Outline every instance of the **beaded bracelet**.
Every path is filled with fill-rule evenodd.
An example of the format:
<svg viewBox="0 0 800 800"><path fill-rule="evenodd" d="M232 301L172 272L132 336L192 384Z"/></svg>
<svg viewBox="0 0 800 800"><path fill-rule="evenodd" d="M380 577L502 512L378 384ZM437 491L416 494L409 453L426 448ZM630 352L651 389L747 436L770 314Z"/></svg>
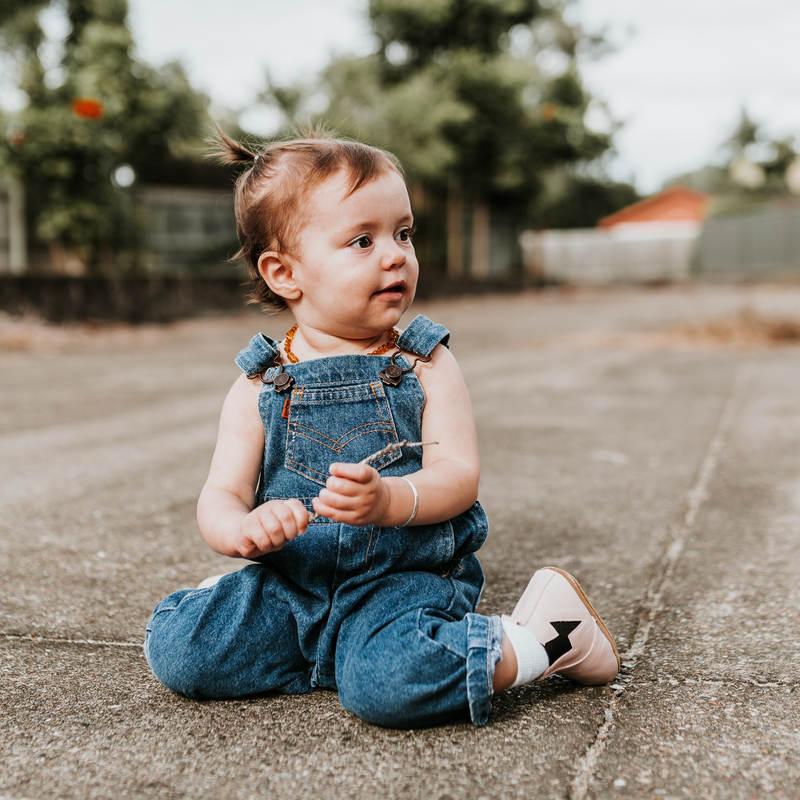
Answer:
<svg viewBox="0 0 800 800"><path fill-rule="evenodd" d="M413 493L413 508L409 517L400 527L404 527L410 525L414 520L418 512L419 500L419 493L417 488L411 480L404 476L399 476L408 483Z"/></svg>

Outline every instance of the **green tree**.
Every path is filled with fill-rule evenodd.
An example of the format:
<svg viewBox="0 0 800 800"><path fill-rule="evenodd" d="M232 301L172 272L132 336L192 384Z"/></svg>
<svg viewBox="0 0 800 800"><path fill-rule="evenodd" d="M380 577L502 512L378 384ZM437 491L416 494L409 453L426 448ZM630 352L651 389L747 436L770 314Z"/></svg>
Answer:
<svg viewBox="0 0 800 800"><path fill-rule="evenodd" d="M294 92L291 105L280 104L273 88L264 95L287 114L287 122L302 122L305 116L321 120L337 130L387 148L398 154L412 182L424 189L423 213L446 220L448 251L439 255L453 275L461 274L463 263L470 260L474 274L486 271L490 217L502 218L510 242L521 228L533 224L550 175L594 161L610 147L610 135L591 130L584 122L591 98L582 84L577 67L578 56L601 46L603 41L565 22L562 2L545 4L529 0L370 0L367 12L377 40L376 52L364 58L337 58L322 74L320 84L304 96L327 98L323 113L313 114ZM572 183L563 184L565 196L549 199L550 205L582 199ZM579 223L588 224L579 206L571 216ZM603 192L602 182L594 190Z"/></svg>
<svg viewBox="0 0 800 800"><path fill-rule="evenodd" d="M132 40L127 24L127 0L64 0L60 4L69 26L55 80L47 81L40 55L44 38L37 14L52 2L12 2L0 26L4 49L17 70L18 84L28 98L25 109L4 119L7 132L0 151L0 166L24 182L34 237L48 244L55 259L69 255L91 273L118 268L137 269L137 225L130 198L112 179L121 166L129 167L138 178L157 174L186 152L187 143L197 142L206 124L207 99L193 90L180 66L174 63L157 70L135 59ZM111 256L114 249L130 254L128 263Z"/></svg>
<svg viewBox="0 0 800 800"><path fill-rule="evenodd" d="M800 151L796 137L773 137L765 130L763 125L752 117L746 109L742 109L740 116L731 133L720 142L716 161L691 172L675 176L667 183L682 183L695 189L716 195L712 213L727 213L765 202L787 194L793 188L789 186L790 167L800 162Z"/></svg>
<svg viewBox="0 0 800 800"><path fill-rule="evenodd" d="M542 229L553 229L593 227L603 218L642 198L632 185L613 181L603 176L580 174L571 169L549 174L543 191L538 198L534 216L536 227Z"/></svg>

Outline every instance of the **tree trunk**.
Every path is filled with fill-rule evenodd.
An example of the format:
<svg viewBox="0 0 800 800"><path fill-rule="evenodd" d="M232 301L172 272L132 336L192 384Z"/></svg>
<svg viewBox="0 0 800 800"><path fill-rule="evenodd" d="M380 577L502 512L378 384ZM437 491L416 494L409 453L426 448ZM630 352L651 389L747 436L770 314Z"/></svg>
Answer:
<svg viewBox="0 0 800 800"><path fill-rule="evenodd" d="M463 196L459 187L452 182L448 188L446 213L447 235L447 274L449 278L457 278L463 276L465 267L464 258L463 205Z"/></svg>
<svg viewBox="0 0 800 800"><path fill-rule="evenodd" d="M26 272L28 267L27 240L27 234L25 220L25 196L24 185L14 174L8 174L6 179L8 194L9 251L9 271L13 274L22 274Z"/></svg>
<svg viewBox="0 0 800 800"><path fill-rule="evenodd" d="M475 278L487 278L490 270L490 215L489 208L483 200L477 200L473 206L472 245L471 276Z"/></svg>

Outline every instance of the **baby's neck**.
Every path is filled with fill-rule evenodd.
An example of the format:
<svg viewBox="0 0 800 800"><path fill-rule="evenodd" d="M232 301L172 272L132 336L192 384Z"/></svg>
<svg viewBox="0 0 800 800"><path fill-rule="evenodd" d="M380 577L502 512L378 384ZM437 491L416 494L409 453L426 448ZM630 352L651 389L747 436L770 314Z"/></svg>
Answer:
<svg viewBox="0 0 800 800"><path fill-rule="evenodd" d="M300 360L306 360L341 355L366 354L378 347L387 340L387 332L383 331L377 334L364 337L344 337L329 333L311 326L298 323L298 327L291 340L290 347L291 352ZM286 341L282 342L285 354Z"/></svg>

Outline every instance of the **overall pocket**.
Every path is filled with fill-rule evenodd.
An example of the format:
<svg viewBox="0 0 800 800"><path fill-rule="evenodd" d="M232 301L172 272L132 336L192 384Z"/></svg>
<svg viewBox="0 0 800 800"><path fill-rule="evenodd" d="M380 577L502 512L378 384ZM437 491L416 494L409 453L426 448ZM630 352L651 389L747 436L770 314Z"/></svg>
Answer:
<svg viewBox="0 0 800 800"><path fill-rule="evenodd" d="M285 467L323 486L329 476L328 468L332 462L358 462L380 449L399 440L383 384L378 381L343 386L301 386L294 390L289 403ZM399 459L402 454L398 449L370 463L378 470Z"/></svg>

